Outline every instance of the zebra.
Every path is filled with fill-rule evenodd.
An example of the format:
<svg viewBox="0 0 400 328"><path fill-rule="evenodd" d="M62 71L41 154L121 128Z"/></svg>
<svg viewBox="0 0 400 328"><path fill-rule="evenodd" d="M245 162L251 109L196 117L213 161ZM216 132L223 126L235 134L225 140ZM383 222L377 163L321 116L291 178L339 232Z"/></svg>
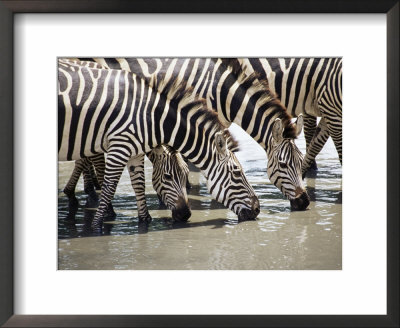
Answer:
<svg viewBox="0 0 400 328"><path fill-rule="evenodd" d="M239 220L255 219L260 212L258 199L248 182L236 157L227 147L227 139L232 138L213 111L208 110L203 99L194 99L187 91L184 84L177 80L171 84L164 80L147 82L136 75L125 71L93 68L72 64L59 58L58 63L58 151L59 161L74 160L102 153L107 153L105 173L101 191L100 203L92 223L92 232L101 233L104 214L114 194L118 182L124 168L132 156L148 152L160 144L167 144L178 151L201 170L207 181L207 186L212 197L223 204L237 214Z"/></svg>
<svg viewBox="0 0 400 328"><path fill-rule="evenodd" d="M153 165L152 180L153 187L162 203L172 210L172 218L177 221L187 221L191 214L189 207L186 211L179 210L184 207L184 205L188 203L186 188L189 172L188 166L182 155L173 148L167 145L162 145L155 148L150 152L147 155ZM178 195L177 191L184 191Z"/></svg>
<svg viewBox="0 0 400 328"><path fill-rule="evenodd" d="M182 162L181 155L170 147L166 145L160 145L146 154L153 164L153 175L152 184L162 205L166 204L167 208L172 210L172 218L177 221L186 221L191 217L191 212L189 208L186 190L182 188L184 181L188 181L188 171L187 164ZM80 159L75 162L75 166L72 174L63 192L69 197L70 206L77 206L78 202L74 192L81 173L84 175L84 188L85 192L88 196L86 207L98 207L98 199L95 186L98 190L103 180L105 167L104 154L100 154L92 157ZM136 195L139 217L139 221L151 221L151 217L148 211L145 195L144 172L144 154L140 154L130 160L130 164L128 164L131 183ZM83 61L71 59L63 59L63 61L72 64L95 68L102 68L107 69L107 67L91 61ZM231 152L237 152L239 149L238 143L232 138L228 138L228 146ZM109 216L115 216L111 202L107 211ZM96 174L91 163L92 161L95 165L96 169ZM101 183L97 183L97 174ZM165 168L169 168L168 172L165 172ZM165 150L163 155L161 149ZM170 177L165 180L164 177Z"/></svg>
<svg viewBox="0 0 400 328"><path fill-rule="evenodd" d="M342 58L250 58L242 60L247 69L247 74L258 72L260 79L267 79L271 90L276 93L282 102L294 117L303 114L305 121L304 131L306 142L306 155L303 162L302 173L303 177L310 167L316 167L315 159L330 135L333 139L341 164L342 162ZM316 117L322 117L316 129Z"/></svg>
<svg viewBox="0 0 400 328"><path fill-rule="evenodd" d="M183 181L187 181L188 171L186 162L182 162L181 154L172 150L168 145L160 145L147 153L148 158L152 161L153 167L153 172L158 172L158 174L153 174L153 186L161 203L166 204L168 209L172 210L172 216L174 220L181 221L187 221L191 215L186 190L186 186L182 189ZM84 175L84 190L88 194L87 207L98 207L98 198L94 188L96 184L97 175L100 181L99 187L103 180L105 165L104 154L99 154L89 158L85 158L77 160L72 174L63 192L69 197L70 206L76 206L77 202L74 192L81 173ZM140 154L128 160L128 168L132 186L135 192L138 210L139 221L143 221L150 222L152 219L148 211L145 195L144 170L144 154ZM70 59L63 59L63 61L71 64L84 66L94 68L107 68L95 62L82 61ZM115 216L111 202L107 211L109 216ZM162 168L168 168L167 172L161 175ZM96 169L96 175L94 172L92 161L95 165ZM164 180L164 176L169 178Z"/></svg>
<svg viewBox="0 0 400 328"><path fill-rule="evenodd" d="M186 190L186 184L189 172L187 164L179 153L167 145L159 145L150 152L147 155L153 165L153 186L159 198L172 212L172 218L177 221L186 221L190 218L191 213ZM82 172L84 177L84 189L88 196L87 207L98 207L98 198L95 189L95 180L99 175L99 186L102 185L105 167L105 163L104 154L99 154L94 156L77 160L72 174L63 192L69 197L70 206L77 206L77 200L74 193L78 179ZM144 153L131 158L128 162L127 166L131 181L132 186L135 192L138 210L139 221L143 221L148 222L152 220L148 210L145 196L144 183L141 179L144 169L143 165L144 161ZM110 203L107 216L116 216ZM93 175L93 162L96 169Z"/></svg>
<svg viewBox="0 0 400 328"><path fill-rule="evenodd" d="M93 60L105 67L132 72L148 81L165 79L167 86L177 79L186 85L195 95L206 99L208 107L216 110L219 118L225 127L229 127L232 122L239 125L265 149L267 156L267 171L270 181L281 190L284 195L290 200L291 210L305 210L309 204L309 199L302 180L301 169L303 157L294 142L303 125L303 120L300 116L296 123L292 124L290 116L280 102L268 88L268 82L257 78L256 74L247 75L239 60L227 58L80 58L80 60ZM272 138L274 127L281 130L274 134L276 138Z"/></svg>

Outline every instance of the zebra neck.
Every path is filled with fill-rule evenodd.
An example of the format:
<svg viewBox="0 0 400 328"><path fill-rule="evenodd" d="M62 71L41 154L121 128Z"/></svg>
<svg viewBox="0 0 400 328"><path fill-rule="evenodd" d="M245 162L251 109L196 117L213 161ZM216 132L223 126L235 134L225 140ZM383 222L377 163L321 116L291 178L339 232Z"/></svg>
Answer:
<svg viewBox="0 0 400 328"><path fill-rule="evenodd" d="M269 89L265 81L260 81L254 72L249 74L247 69L238 61L235 68L225 67L222 63L219 69L220 73L216 78L214 90L215 97L212 104L213 108L217 109L218 115L224 126L228 127L232 122L238 125L266 150L269 144L268 140L270 132L270 122L276 118L284 118L288 117L287 111L273 93Z"/></svg>
<svg viewBox="0 0 400 328"><path fill-rule="evenodd" d="M205 177L208 177L210 167L215 160L214 157L216 151L213 146L213 142L216 129L214 128L205 127L204 129L200 129L197 131L190 131L187 138L183 143L177 140L176 139L173 146L176 150L180 151L183 156L201 170ZM199 126L203 125L205 124L200 123Z"/></svg>
<svg viewBox="0 0 400 328"><path fill-rule="evenodd" d="M242 128L246 132L264 149L267 151L270 146L271 138L272 124L277 117L283 119L288 116L288 115L282 106L276 104L276 99L269 100L267 93L266 95L262 96L254 103L249 103L245 109L237 112L236 116L232 118L232 121Z"/></svg>

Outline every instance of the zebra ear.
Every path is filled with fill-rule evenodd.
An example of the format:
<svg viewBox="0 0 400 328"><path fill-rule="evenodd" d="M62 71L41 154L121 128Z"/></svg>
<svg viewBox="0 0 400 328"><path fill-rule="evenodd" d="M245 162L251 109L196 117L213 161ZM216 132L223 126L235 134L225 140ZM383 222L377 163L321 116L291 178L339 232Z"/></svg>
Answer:
<svg viewBox="0 0 400 328"><path fill-rule="evenodd" d="M165 150L163 145L159 145L151 150L153 151L153 152L158 155L161 155L164 151Z"/></svg>
<svg viewBox="0 0 400 328"><path fill-rule="evenodd" d="M301 132L303 128L303 121L304 123L303 115L301 114L297 117L296 124L296 135L298 136Z"/></svg>
<svg viewBox="0 0 400 328"><path fill-rule="evenodd" d="M227 142L223 134L223 132L217 132L215 136L215 144L218 152L222 155L226 155L227 153Z"/></svg>
<svg viewBox="0 0 400 328"><path fill-rule="evenodd" d="M273 124L272 130L272 134L273 138L276 142L280 142L283 138L283 127L281 119L277 118Z"/></svg>

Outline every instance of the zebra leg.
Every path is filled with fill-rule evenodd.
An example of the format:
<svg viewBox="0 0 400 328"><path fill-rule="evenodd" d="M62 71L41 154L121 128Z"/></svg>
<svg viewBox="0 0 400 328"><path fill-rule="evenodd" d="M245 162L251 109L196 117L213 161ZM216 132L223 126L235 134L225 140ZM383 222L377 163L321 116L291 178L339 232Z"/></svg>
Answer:
<svg viewBox="0 0 400 328"><path fill-rule="evenodd" d="M114 196L116 188L121 176L124 169L128 161L128 158L124 158L127 155L117 150L119 149L114 150L111 148L108 153L105 170L104 180L102 184L101 195L100 203L93 220L91 226L93 232L97 234L102 232L103 219L107 216L107 210L111 201ZM124 157L121 158L122 154Z"/></svg>
<svg viewBox="0 0 400 328"><path fill-rule="evenodd" d="M152 219L148 211L145 195L145 183L144 160L144 154L140 154L131 158L128 162L128 170L130 175L131 183L135 193L136 197L138 211L139 221L150 222Z"/></svg>
<svg viewBox="0 0 400 328"><path fill-rule="evenodd" d="M340 115L341 116L335 115L335 112L333 112L333 115L328 115L327 113L323 113L323 117L325 117L326 122L329 133L335 145L336 151L337 149L339 159L341 164L342 164L342 121L341 112Z"/></svg>
<svg viewBox="0 0 400 328"><path fill-rule="evenodd" d="M90 159L95 168L96 174L97 179L101 189L102 184L104 179L105 165L105 158L104 154L100 154L95 156L90 157ZM106 216L109 217L114 217L117 215L116 214L113 209L112 203L110 202L107 208L106 212Z"/></svg>
<svg viewBox="0 0 400 328"><path fill-rule="evenodd" d="M100 188L100 190L104 179L105 165L105 159L104 154L100 154L95 156L90 157L90 159L94 166L95 167L96 175Z"/></svg>
<svg viewBox="0 0 400 328"><path fill-rule="evenodd" d="M90 177L93 183L95 189L97 190L101 190L101 186L97 178L97 177L93 163L92 165L90 165L89 171Z"/></svg>
<svg viewBox="0 0 400 328"><path fill-rule="evenodd" d="M84 168L84 161L85 160L81 159L76 161L75 162L74 169L68 182L63 191L65 193L69 200L69 208L72 209L76 208L80 205L75 195L75 191L77 183Z"/></svg>
<svg viewBox="0 0 400 328"><path fill-rule="evenodd" d="M194 171L199 169L195 166L184 157L183 158L185 162L186 162L188 166L190 171ZM189 180L189 178L188 176L186 183L186 188L188 192L190 190L192 186ZM165 205L159 197L159 204L162 208L162 206L166 207Z"/></svg>
<svg viewBox="0 0 400 328"><path fill-rule="evenodd" d="M306 114L304 116L304 134L306 142L306 153L308 153L311 142L316 132L317 124L317 117ZM312 163L309 165L308 170L318 170L317 165L315 159L314 159Z"/></svg>
<svg viewBox="0 0 400 328"><path fill-rule="evenodd" d="M313 163L315 163L315 159L325 144L329 136L329 132L324 118L322 118L319 123L312 140L308 148L302 164L302 174L303 178L304 178L308 170Z"/></svg>
<svg viewBox="0 0 400 328"><path fill-rule="evenodd" d="M85 192L88 196L86 202L85 207L90 208L94 208L98 207L99 199L97 194L95 190L95 186L92 178L91 169L91 167L93 171L92 164L89 161L85 162L85 166L83 171L84 185L84 190Z"/></svg>

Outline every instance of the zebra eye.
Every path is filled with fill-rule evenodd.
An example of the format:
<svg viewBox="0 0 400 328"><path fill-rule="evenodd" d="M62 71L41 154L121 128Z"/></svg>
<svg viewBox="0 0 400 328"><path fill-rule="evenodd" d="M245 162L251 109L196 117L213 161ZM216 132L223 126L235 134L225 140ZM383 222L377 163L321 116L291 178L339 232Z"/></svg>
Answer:
<svg viewBox="0 0 400 328"><path fill-rule="evenodd" d="M240 167L236 165L235 164L232 171L234 175L239 176L241 173Z"/></svg>
<svg viewBox="0 0 400 328"><path fill-rule="evenodd" d="M172 180L172 176L170 174L166 173L167 174L164 174L165 179L168 180Z"/></svg>
<svg viewBox="0 0 400 328"><path fill-rule="evenodd" d="M287 168L287 164L284 162L279 162L280 167L283 168Z"/></svg>

